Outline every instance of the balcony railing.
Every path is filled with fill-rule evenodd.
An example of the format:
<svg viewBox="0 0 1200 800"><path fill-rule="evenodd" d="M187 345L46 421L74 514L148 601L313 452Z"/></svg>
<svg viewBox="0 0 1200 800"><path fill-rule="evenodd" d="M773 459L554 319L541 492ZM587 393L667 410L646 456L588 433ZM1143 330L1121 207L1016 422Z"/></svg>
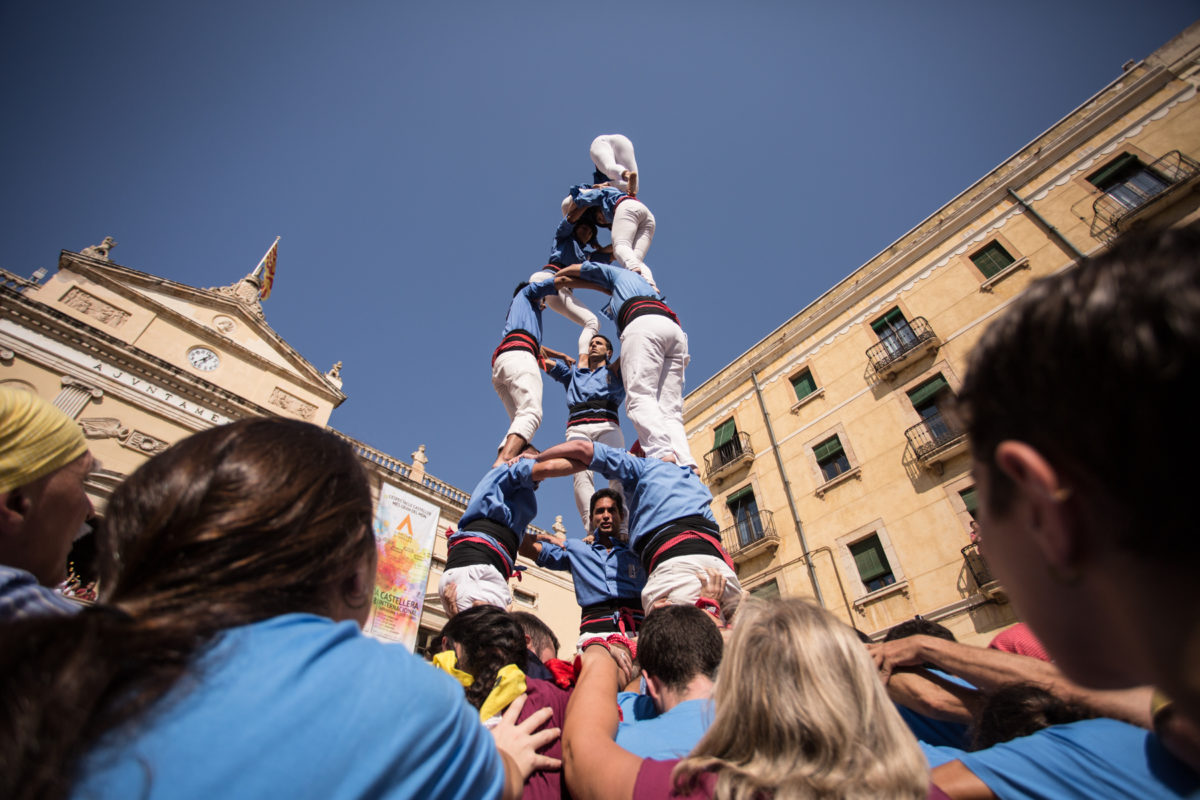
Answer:
<svg viewBox="0 0 1200 800"><path fill-rule="evenodd" d="M1117 185L1110 188L1093 202L1092 236L1108 241L1116 237L1139 211L1172 188L1183 183L1200 174L1200 163L1174 149Z"/></svg>
<svg viewBox="0 0 1200 800"><path fill-rule="evenodd" d="M866 350L866 355L874 371L879 374L885 374L896 371L912 356L924 351L927 347L938 343L937 336L925 318L917 317L903 325L899 326L880 338L879 342Z"/></svg>
<svg viewBox="0 0 1200 800"><path fill-rule="evenodd" d="M981 553L978 542L974 542L961 549L965 564L973 579L980 590L987 597L1003 601L1005 597L1004 590L992 575L986 561Z"/></svg>
<svg viewBox="0 0 1200 800"><path fill-rule="evenodd" d="M927 461L956 444L965 442L966 433L957 421L937 413L906 430L905 435L918 460Z"/></svg>
<svg viewBox="0 0 1200 800"><path fill-rule="evenodd" d="M740 554L744 556L753 551L772 546L778 546L779 538L773 524L772 511L759 511L755 513L740 515L736 523L720 532L721 541L727 552L736 559Z"/></svg>
<svg viewBox="0 0 1200 800"><path fill-rule="evenodd" d="M742 432L737 432L734 437L727 442L715 448L705 455L706 476L710 479L727 470L733 468L744 460L748 461L753 459L754 452L750 444L749 434Z"/></svg>

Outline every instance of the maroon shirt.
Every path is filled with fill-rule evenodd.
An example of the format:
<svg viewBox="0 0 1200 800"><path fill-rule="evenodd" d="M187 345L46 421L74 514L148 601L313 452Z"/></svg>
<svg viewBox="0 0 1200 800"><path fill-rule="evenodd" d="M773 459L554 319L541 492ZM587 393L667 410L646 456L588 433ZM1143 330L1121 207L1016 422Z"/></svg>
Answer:
<svg viewBox="0 0 1200 800"><path fill-rule="evenodd" d="M527 692L527 700L518 718L518 722L523 721L541 708L550 707L553 713L549 721L538 730L556 727L562 729L569 693L548 681L530 678L526 678ZM569 796L565 789L561 770L534 772L525 783L523 798L527 800L556 800ZM561 739L557 740L538 750L538 753L557 759L562 759L562 750Z"/></svg>

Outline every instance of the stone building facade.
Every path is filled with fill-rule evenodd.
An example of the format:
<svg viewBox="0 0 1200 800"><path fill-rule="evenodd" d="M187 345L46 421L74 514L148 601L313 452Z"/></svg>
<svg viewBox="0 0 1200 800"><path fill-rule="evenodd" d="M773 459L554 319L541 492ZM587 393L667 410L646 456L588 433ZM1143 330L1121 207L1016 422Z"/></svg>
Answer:
<svg viewBox="0 0 1200 800"><path fill-rule="evenodd" d="M56 273L47 279L26 279L0 270L0 384L31 391L50 401L80 423L101 466L88 480L88 492L101 515L112 489L145 460L195 431L250 416L279 415L327 427L331 412L345 400L339 365L321 373L269 327L258 299L259 285L252 275L229 286L200 290L110 262L106 246L61 253ZM344 435L364 462L376 497L383 481L439 507L438 531L429 586L435 590L445 556L445 529L456 527L469 494L426 473L422 447L410 465ZM576 639L579 615L569 575L543 570L526 561L526 579L515 588L516 606L542 617L564 643ZM419 645L446 622L434 590L426 594Z"/></svg>
<svg viewBox="0 0 1200 800"><path fill-rule="evenodd" d="M962 640L981 643L1015 619L1002 587L993 582L969 535L975 500L966 440L953 405L971 347L988 325L1036 278L1065 270L1137 226L1181 226L1200 218L1200 22L1140 62L1128 65L1114 81L688 394L684 418L692 451L715 498L713 508L743 583L754 594L815 597L837 615L871 635L918 614L945 624Z"/></svg>

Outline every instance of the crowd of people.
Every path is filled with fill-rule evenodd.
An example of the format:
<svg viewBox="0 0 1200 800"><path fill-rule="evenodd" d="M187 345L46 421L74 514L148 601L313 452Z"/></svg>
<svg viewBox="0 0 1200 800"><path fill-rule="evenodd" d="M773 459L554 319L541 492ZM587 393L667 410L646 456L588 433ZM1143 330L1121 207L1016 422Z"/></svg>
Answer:
<svg viewBox="0 0 1200 800"><path fill-rule="evenodd" d="M99 599L82 605L61 596L70 544L92 511L83 483L95 464L78 424L30 392L0 388L0 795L7 798L209 797L438 798L1041 798L1200 797L1200 606L1189 595L1197 545L1189 532L1186 465L1199 443L1191 406L1191 371L1200 365L1200 229L1126 235L1106 253L1031 285L976 344L960 396L980 495L979 545L1025 621L982 648L961 644L943 627L918 617L873 640L805 599L745 599L715 532L708 493L668 426L650 413L636 419L641 453L582 434L538 453L529 428L510 428L452 537L440 591L450 619L435 643L433 663L360 632L371 606L376 558L368 477L348 444L321 428L281 418L248 419L197 433L149 460L114 490L97 534ZM614 369L610 343L586 327L577 375L559 371L582 425L607 425L618 410L587 391L589 369L620 373L631 420L637 395L661 403L663 384L634 385L648 373L629 364L638 322L679 325L662 301L644 268L636 206L634 233L614 244L621 268L585 261L517 291L503 339L538 364L541 300L583 287L612 290L624 352ZM508 610L519 554L573 574L581 634L562 661L558 639L537 616ZM527 535L540 481L586 470L610 479L582 508L591 541ZM625 137L602 137L591 147L601 186L573 187L564 218L581 247L595 241L573 212L602 207L585 225L614 221L621 208L587 204L590 192L636 193L640 180ZM492 373L517 426L524 394L506 383L521 365Z"/></svg>

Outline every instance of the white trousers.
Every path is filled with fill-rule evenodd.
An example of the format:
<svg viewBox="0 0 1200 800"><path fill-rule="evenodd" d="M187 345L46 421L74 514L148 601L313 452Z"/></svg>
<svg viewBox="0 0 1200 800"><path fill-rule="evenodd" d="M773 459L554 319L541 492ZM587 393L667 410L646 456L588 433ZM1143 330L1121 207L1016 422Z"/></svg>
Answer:
<svg viewBox="0 0 1200 800"><path fill-rule="evenodd" d="M668 317L657 315L646 315L635 319L626 327L621 337L620 369L627 396L626 407L627 415L637 431L640 443L647 455L662 459L672 455L680 465L695 466L683 424L683 396L686 366L690 360L686 333Z"/></svg>
<svg viewBox="0 0 1200 800"><path fill-rule="evenodd" d="M618 424L609 422L594 422L567 427L566 440L590 440L623 450L625 448L624 437ZM595 476L591 470L584 470L574 474L574 497L585 531L591 534L590 505L591 498L595 491ZM623 539L627 540L628 534L627 524L628 510L624 500L623 487L620 480L611 479L608 486L621 496L625 512L622 518L621 534Z"/></svg>
<svg viewBox="0 0 1200 800"><path fill-rule="evenodd" d="M578 339L577 351L582 358L586 357L591 339L600 332L598 317L574 297L573 290L564 288L559 290L557 294L546 297L546 306L564 317L582 326L582 330ZM555 273L544 269L532 275L529 279L529 283L537 283L553 277Z"/></svg>
<svg viewBox="0 0 1200 800"><path fill-rule="evenodd" d="M597 169L606 175L614 186L622 191L628 191L628 182L621 176L624 170L638 173L633 144L628 138L620 134L608 134L597 136L593 141L589 149L591 158ZM641 176L639 172L639 189L641 186Z"/></svg>
<svg viewBox="0 0 1200 800"><path fill-rule="evenodd" d="M718 600L727 619L732 617L740 603L742 590L736 575L721 558L710 555L695 554L672 558L658 564L648 577L641 595L644 610L647 615L651 614L655 603L665 598L671 604L693 605L700 595L701 578L706 568L716 569L726 580L723 597Z"/></svg>
<svg viewBox="0 0 1200 800"><path fill-rule="evenodd" d="M508 580L503 577L494 566L485 564L447 569L441 576L438 587L439 595L445 597L446 586L454 585L456 590L455 606L457 611L464 611L472 607L477 601L507 610L513 602Z"/></svg>
<svg viewBox="0 0 1200 800"><path fill-rule="evenodd" d="M516 434L530 444L542 420L542 396L543 386L540 368L534 356L526 351L510 351L499 354L492 366L492 384L503 403L512 423L505 434Z"/></svg>
<svg viewBox="0 0 1200 800"><path fill-rule="evenodd" d="M632 198L623 200L616 208L611 225L611 232L614 259L623 267L640 275L657 290L651 271L644 262L645 255L652 242L655 230L655 218L648 208L640 201Z"/></svg>

